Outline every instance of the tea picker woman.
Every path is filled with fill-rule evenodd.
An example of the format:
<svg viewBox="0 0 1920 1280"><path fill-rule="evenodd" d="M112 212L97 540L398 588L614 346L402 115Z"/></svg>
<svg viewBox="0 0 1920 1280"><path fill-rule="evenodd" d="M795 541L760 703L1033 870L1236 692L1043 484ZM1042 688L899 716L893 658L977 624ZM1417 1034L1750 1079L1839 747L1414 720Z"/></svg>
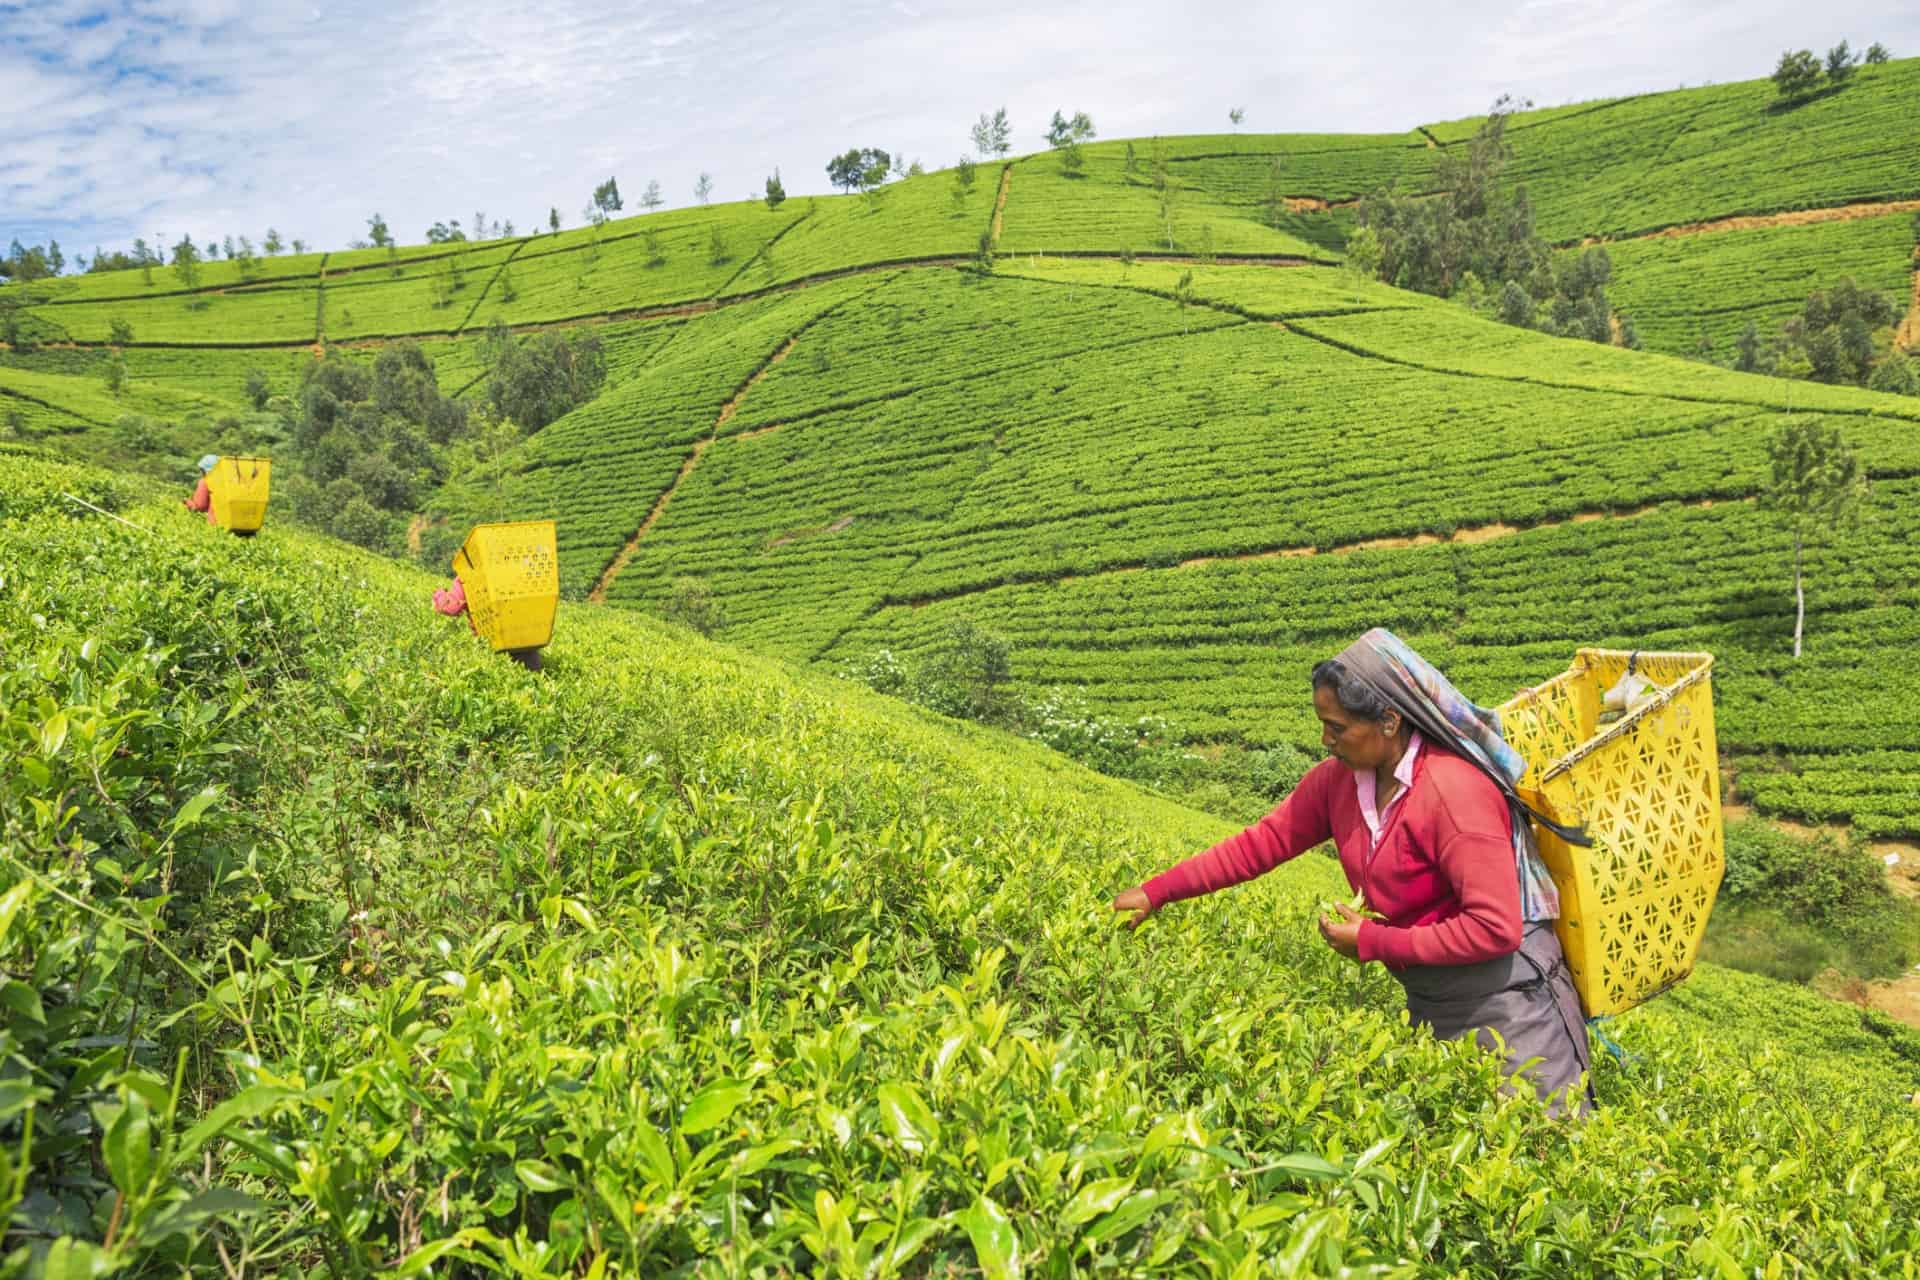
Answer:
<svg viewBox="0 0 1920 1280"><path fill-rule="evenodd" d="M466 616L471 630L478 637L479 632L468 606L464 583L456 573L450 586L435 591L432 596L433 607L436 612L449 617ZM542 667L541 652L537 647L507 650L512 658L531 671L540 671Z"/></svg>
<svg viewBox="0 0 1920 1280"><path fill-rule="evenodd" d="M205 513L208 524L216 524L216 519L212 507L211 496L208 477L218 464L218 456L209 454L199 459L197 466L200 473L196 488L190 498L182 501L188 510Z"/></svg>
<svg viewBox="0 0 1920 1280"><path fill-rule="evenodd" d="M1113 910L1132 913L1132 928L1168 903L1207 894L1254 878L1331 838L1346 876L1379 919L1368 919L1344 904L1318 924L1329 947L1353 960L1383 962L1404 988L1412 1021L1446 1040L1472 1033L1485 1048L1504 1046L1508 1072L1522 1070L1551 1111L1582 1110L1581 1081L1590 1064L1582 1011L1553 926L1559 899L1534 846L1526 807L1513 788L1527 766L1500 736L1497 714L1468 702L1440 673L1390 632L1376 627L1312 673L1313 698L1329 758L1313 768L1273 812L1251 828L1115 897ZM1581 832L1546 824L1574 843L1586 843Z"/></svg>

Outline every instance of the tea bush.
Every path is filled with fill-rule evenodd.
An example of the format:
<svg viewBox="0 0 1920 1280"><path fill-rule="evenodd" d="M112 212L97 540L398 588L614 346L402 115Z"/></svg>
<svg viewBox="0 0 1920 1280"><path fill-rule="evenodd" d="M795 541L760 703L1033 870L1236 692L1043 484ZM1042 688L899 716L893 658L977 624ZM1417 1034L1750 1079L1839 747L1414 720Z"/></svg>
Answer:
<svg viewBox="0 0 1920 1280"><path fill-rule="evenodd" d="M1406 1029L1391 979L1332 957L1310 923L1338 873L1312 858L1231 894L1162 913L1138 936L1114 931L1106 898L1228 829L1001 733L951 722L637 618L566 605L541 675L496 658L425 604L434 579L277 525L241 542L163 503L127 512L144 530L42 511L0 520L1 751L0 969L8 1266L45 1272L212 1272L226 1262L276 1274L1070 1274L1522 1275L1911 1273L1920 1264L1919 1039L1882 1018L1712 967L1614 1028L1632 1058L1598 1063L1601 1111L1577 1126L1500 1093L1492 1060Z"/></svg>

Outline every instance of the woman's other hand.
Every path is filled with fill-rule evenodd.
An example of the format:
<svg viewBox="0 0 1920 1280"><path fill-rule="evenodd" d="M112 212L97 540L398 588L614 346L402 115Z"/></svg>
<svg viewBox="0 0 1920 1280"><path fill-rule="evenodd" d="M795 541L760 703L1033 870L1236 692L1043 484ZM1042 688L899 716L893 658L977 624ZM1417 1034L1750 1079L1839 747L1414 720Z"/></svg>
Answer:
<svg viewBox="0 0 1920 1280"><path fill-rule="evenodd" d="M1116 912L1132 912L1132 918L1123 922L1128 929L1135 929L1157 910L1143 888L1135 887L1121 892L1112 902L1111 907Z"/></svg>
<svg viewBox="0 0 1920 1280"><path fill-rule="evenodd" d="M1351 959L1358 959L1358 932L1365 918L1353 908L1345 903L1338 903L1333 907L1338 916L1321 915L1318 922L1320 931L1330 947L1338 953Z"/></svg>

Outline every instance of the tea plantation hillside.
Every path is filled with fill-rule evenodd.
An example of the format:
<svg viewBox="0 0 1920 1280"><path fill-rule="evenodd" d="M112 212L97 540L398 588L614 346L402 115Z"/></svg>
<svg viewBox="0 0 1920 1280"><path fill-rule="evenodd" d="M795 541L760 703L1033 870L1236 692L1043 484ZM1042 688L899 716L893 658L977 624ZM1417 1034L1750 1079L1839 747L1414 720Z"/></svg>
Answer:
<svg viewBox="0 0 1920 1280"><path fill-rule="evenodd" d="M1193 741L1312 745L1318 733L1301 690L1311 663L1377 621L1419 637L1490 702L1561 669L1581 644L1714 649L1720 656L1721 736L1744 791L1765 808L1891 835L1920 831L1920 767L1901 710L1920 692L1903 654L1916 637L1920 401L1755 377L1527 333L1475 319L1457 308L1316 269L1191 268L1191 306L1170 299L1187 267L1019 260L990 278L944 269L910 269L688 320L673 352L531 441L502 477L513 513L561 517L563 581L616 602L660 609L686 577L701 581L726 610L729 638L793 658L852 668L883 649L912 664L958 620L983 624L1014 641L1014 673L1032 693L1066 685L1115 723L1158 714ZM1790 543L1752 500L1765 478L1767 436L1787 409L1837 423L1878 484L1861 538L1816 553L1809 655L1791 660Z"/></svg>
<svg viewBox="0 0 1920 1280"><path fill-rule="evenodd" d="M1576 1127L1498 1093L1491 1062L1407 1030L1390 979L1334 960L1309 923L1338 876L1316 856L1234 893L1163 914L1138 937L1114 931L1108 894L1228 830L1032 747L613 610L565 605L541 676L485 654L464 628L425 607L434 577L274 522L254 541L234 540L119 477L12 453L0 469L0 933L8 1265L59 1274L144 1273L363 1274L1142 1274L1568 1275L1910 1273L1920 1264L1920 1039L1880 1017L1712 967L1612 1028L1630 1057L1598 1062L1599 1113ZM70 492L129 523L80 510Z"/></svg>
<svg viewBox="0 0 1920 1280"><path fill-rule="evenodd" d="M690 581L714 599L730 641L835 669L920 657L958 622L1006 635L1023 697L1070 688L1107 724L1164 716L1177 738L1212 750L1314 740L1297 688L1308 663L1376 620L1419 637L1486 699L1551 674L1582 644L1708 646L1720 655L1721 734L1739 796L1768 812L1884 836L1920 835L1920 757L1904 727L1917 688L1903 653L1916 639L1913 485L1920 476L1920 400L1768 378L1541 336L1477 319L1460 306L1356 280L1338 264L1358 196L1390 184L1426 192L1444 149L1467 145L1477 118L1380 135L1232 135L1092 142L1075 177L1050 153L981 165L971 186L939 171L855 196L681 209L538 237L204 264L191 284L165 268L0 288L19 343L0 349L0 422L73 455L141 464L189 481L188 460L237 438L280 449L285 426L219 425L249 399L287 416L316 357L363 359L400 337L420 342L442 392L485 399L489 326L595 334L609 371L601 395L422 499L429 548L480 518L556 516L569 593L657 612ZM1841 274L1892 297L1910 288L1920 135L1897 125L1920 83L1920 59L1862 68L1843 87L1785 107L1765 80L1523 112L1508 121L1512 181L1525 183L1540 227L1569 251L1596 237L1614 254L1613 298L1653 348L1726 352L1748 322L1770 329ZM1864 531L1811 552L1808 656L1793 662L1790 544L1757 504L1769 436L1788 413L1838 424L1876 484Z"/></svg>

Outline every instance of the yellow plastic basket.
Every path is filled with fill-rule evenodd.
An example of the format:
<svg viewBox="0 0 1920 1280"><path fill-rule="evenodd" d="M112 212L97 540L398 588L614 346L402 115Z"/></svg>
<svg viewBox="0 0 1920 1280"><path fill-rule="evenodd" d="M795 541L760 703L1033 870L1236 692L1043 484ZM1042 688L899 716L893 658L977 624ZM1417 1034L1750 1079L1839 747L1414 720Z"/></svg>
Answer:
<svg viewBox="0 0 1920 1280"><path fill-rule="evenodd" d="M221 528L239 532L257 531L262 525L269 500L271 461L264 457L223 457L206 476L214 521Z"/></svg>
<svg viewBox="0 0 1920 1280"><path fill-rule="evenodd" d="M476 525L453 558L453 570L461 580L475 629L495 651L538 648L550 643L559 591L558 587L555 521L548 520Z"/></svg>
<svg viewBox="0 0 1920 1280"><path fill-rule="evenodd" d="M1559 823L1584 825L1594 845L1575 848L1535 824L1540 850L1563 900L1557 928L1581 1000L1589 1017L1619 1013L1673 986L1691 972L1724 871L1724 845L1709 655L1581 649L1569 670L1500 707L1504 735L1532 766L1518 788L1535 807ZM1599 724L1602 694L1630 668L1658 688L1655 698L1613 724Z"/></svg>

